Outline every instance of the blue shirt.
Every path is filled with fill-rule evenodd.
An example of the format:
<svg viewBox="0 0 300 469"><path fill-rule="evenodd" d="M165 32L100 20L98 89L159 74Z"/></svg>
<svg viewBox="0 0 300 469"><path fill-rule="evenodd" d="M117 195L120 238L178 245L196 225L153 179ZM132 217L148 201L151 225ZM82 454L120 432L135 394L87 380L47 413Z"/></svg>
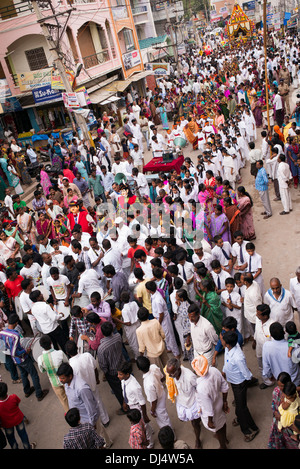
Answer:
<svg viewBox="0 0 300 469"><path fill-rule="evenodd" d="M223 371L226 375L226 379L228 383L235 384L240 384L246 380L251 380L252 374L249 369L246 362L245 355L238 344L230 350L226 346L225 351Z"/></svg>
<svg viewBox="0 0 300 469"><path fill-rule="evenodd" d="M268 178L267 173L264 167L263 167L258 170L257 175L255 181L255 188L259 191L264 191L268 190Z"/></svg>
<svg viewBox="0 0 300 469"><path fill-rule="evenodd" d="M221 339L219 339L215 347L215 351L217 351L219 353L223 351L224 349L223 345L222 347ZM238 335L238 343L241 347L243 344L243 337L241 333L236 329L235 331ZM223 330L222 328L221 334L223 335L225 332L224 328Z"/></svg>

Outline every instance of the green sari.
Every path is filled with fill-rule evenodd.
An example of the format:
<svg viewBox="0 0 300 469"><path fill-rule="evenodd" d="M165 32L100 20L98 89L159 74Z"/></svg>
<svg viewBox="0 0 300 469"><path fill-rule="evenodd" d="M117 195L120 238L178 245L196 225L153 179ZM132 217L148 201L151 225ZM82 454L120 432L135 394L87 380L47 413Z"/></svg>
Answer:
<svg viewBox="0 0 300 469"><path fill-rule="evenodd" d="M219 335L222 329L223 312L221 308L221 301L219 295L214 291L210 291L203 294L204 299L208 302L209 306L203 303L201 307L201 315L207 319L214 327L216 331L217 335Z"/></svg>

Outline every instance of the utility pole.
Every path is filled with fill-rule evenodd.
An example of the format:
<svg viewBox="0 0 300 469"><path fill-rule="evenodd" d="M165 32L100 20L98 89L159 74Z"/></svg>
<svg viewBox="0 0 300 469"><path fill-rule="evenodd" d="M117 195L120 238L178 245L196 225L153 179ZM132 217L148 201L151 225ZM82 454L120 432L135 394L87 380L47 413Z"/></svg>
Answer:
<svg viewBox="0 0 300 469"><path fill-rule="evenodd" d="M180 65L178 59L177 40L175 42L175 37L174 33L173 26L171 23L167 6L167 4L166 0L164 2L164 6L167 22L170 26L170 33L172 44L174 54L174 58L176 66L178 67L178 72L180 69Z"/></svg>
<svg viewBox="0 0 300 469"><path fill-rule="evenodd" d="M268 79L267 58L267 29L266 12L267 0L263 0L263 34L264 46L265 66L265 91L266 97L267 115L268 131L270 131L270 127L269 106L269 98Z"/></svg>
<svg viewBox="0 0 300 469"><path fill-rule="evenodd" d="M73 89L68 77L66 70L61 58L60 41L65 31L66 26L66 22L61 33L59 31L62 27L56 18L65 14L71 15L70 14L73 9L66 10L65 12L56 14L52 4L51 0L31 0L31 3L36 15L49 48L54 58L54 64L60 74L64 86L67 93L72 93ZM76 119L82 131L85 140L89 141L89 131L85 120L83 116L77 114ZM43 6L47 5L52 11L53 15L46 17L43 16L40 9L40 5ZM51 31L56 29L58 33L58 39L56 44ZM73 125L76 127L71 112L69 114ZM57 24L47 23L48 20L53 20L54 18Z"/></svg>

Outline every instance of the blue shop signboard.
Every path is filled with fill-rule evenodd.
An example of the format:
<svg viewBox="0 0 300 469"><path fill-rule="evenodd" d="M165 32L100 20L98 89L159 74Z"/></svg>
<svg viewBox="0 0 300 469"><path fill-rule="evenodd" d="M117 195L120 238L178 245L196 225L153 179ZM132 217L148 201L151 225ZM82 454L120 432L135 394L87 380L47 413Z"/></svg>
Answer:
<svg viewBox="0 0 300 469"><path fill-rule="evenodd" d="M33 97L36 104L40 104L49 102L50 101L58 101L62 100L62 95L59 91L51 89L51 85L45 85L38 88L32 90Z"/></svg>

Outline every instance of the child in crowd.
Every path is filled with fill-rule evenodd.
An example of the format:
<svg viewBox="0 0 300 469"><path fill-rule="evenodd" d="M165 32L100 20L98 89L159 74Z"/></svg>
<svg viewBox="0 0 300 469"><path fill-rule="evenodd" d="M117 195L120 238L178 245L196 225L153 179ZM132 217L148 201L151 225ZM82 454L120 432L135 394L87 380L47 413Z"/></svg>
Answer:
<svg viewBox="0 0 300 469"><path fill-rule="evenodd" d="M278 430L280 431L284 428L290 427L293 423L295 419L296 415L298 415L300 410L300 399L298 395L296 385L292 382L288 382L284 385L283 392L283 398L279 407L278 406L278 411L280 414L280 419L278 422Z"/></svg>
<svg viewBox="0 0 300 469"><path fill-rule="evenodd" d="M222 320L222 328L221 335L228 331L233 331L237 333L238 337L238 344L242 347L244 340L243 342L243 337L237 328L237 320L232 316L228 316ZM216 366L216 360L218 355L224 351L224 348L221 341L220 337L217 343L218 344L216 344L211 366Z"/></svg>
<svg viewBox="0 0 300 469"><path fill-rule="evenodd" d="M224 307L224 311L225 317L232 316L236 319L237 323L237 327L240 332L242 329L242 320L241 309L242 307L241 298L238 292L234 291L235 283L234 278L227 278L225 281L225 286L226 290L221 293L221 298L222 306Z"/></svg>
<svg viewBox="0 0 300 469"><path fill-rule="evenodd" d="M22 442L24 449L33 449L37 446L35 442L31 443L29 441L28 435L26 430L24 421L25 417L23 413L19 408L20 398L15 394L8 395L8 387L6 383L0 381L0 415L1 427L4 429L6 437L11 449L18 449L18 444L15 438L15 428Z"/></svg>
<svg viewBox="0 0 300 469"><path fill-rule="evenodd" d="M288 321L285 326L285 329L288 335L287 342L288 340L288 357L291 358L293 350L300 347L300 334L297 330L297 326L296 325L293 321Z"/></svg>
<svg viewBox="0 0 300 469"><path fill-rule="evenodd" d="M129 444L132 449L146 449L148 445L148 441L146 435L145 425L141 415L141 412L137 409L131 409L127 415L128 418L131 424L130 431Z"/></svg>

